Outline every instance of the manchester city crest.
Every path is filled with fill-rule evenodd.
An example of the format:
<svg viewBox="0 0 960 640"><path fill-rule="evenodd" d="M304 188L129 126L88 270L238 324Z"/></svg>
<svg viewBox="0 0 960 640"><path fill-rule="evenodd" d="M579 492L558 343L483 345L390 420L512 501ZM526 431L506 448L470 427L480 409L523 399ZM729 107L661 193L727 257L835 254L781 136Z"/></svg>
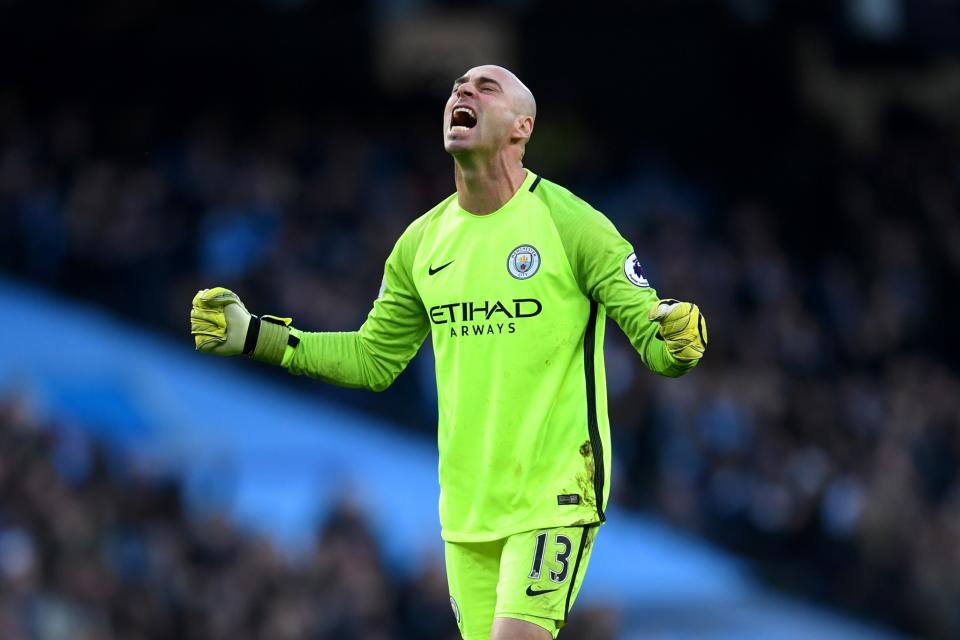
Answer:
<svg viewBox="0 0 960 640"><path fill-rule="evenodd" d="M540 256L537 250L531 245L521 245L513 250L509 256L507 264L508 270L513 277L522 280L526 279L534 275L540 267Z"/></svg>

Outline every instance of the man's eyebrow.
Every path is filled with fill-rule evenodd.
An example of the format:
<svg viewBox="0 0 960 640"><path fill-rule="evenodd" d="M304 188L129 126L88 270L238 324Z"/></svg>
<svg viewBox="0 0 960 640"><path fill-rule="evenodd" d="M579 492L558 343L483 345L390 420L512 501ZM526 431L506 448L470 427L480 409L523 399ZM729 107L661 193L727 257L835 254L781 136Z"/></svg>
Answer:
<svg viewBox="0 0 960 640"><path fill-rule="evenodd" d="M480 76L475 80L475 84L479 84L488 83L494 84L502 90L502 87L498 81L491 77L485 76ZM454 81L454 87L458 86L470 80L468 76L463 76Z"/></svg>

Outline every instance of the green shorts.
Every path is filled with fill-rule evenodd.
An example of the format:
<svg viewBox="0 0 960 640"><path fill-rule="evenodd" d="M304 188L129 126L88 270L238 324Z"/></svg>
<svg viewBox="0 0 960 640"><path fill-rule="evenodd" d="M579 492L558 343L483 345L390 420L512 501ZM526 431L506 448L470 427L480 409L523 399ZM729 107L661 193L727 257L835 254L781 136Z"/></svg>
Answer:
<svg viewBox="0 0 960 640"><path fill-rule="evenodd" d="M522 619L545 628L555 638L564 624L581 586L599 525L588 525L523 532L497 541L473 543L445 542L445 560L452 606L463 640L489 640L494 617Z"/></svg>

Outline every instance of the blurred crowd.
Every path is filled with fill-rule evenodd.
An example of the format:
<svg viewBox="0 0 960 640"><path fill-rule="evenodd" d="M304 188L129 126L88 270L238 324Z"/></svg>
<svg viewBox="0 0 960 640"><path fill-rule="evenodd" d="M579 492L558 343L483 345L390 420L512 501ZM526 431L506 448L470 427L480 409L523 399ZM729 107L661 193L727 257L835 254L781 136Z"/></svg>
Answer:
<svg viewBox="0 0 960 640"><path fill-rule="evenodd" d="M960 378L957 367L958 342L951 325L960 270L960 163L954 133L896 115L872 153L853 155L830 142L818 157L836 174L811 211L755 193L734 198L719 212L701 204L694 189L681 181L638 176L621 196L633 202L621 224L650 258L653 284L671 296L698 301L708 320L710 347L699 371L677 382L635 375L636 363L623 339L615 336L607 361L620 393L614 406L623 481L614 484L625 501L655 508L674 520L760 561L756 567L774 583L932 637L960 637L960 407ZM795 170L817 172L817 167L800 165Z"/></svg>
<svg viewBox="0 0 960 640"><path fill-rule="evenodd" d="M90 126L88 111L65 109L40 125L27 121L23 106L14 99L0 100L0 123L4 136L0 160L0 246L3 264L67 291L116 307L141 320L180 329L184 324L184 310L198 287L214 282L232 283L256 309L269 302L320 329L346 328L364 316L379 287L383 258L405 225L406 215L422 206L424 186L400 139L374 145L369 133L287 117L240 136L218 117L199 118L185 135L132 157L122 154L100 155L105 143ZM133 126L112 130L113 142Z"/></svg>
<svg viewBox="0 0 960 640"><path fill-rule="evenodd" d="M960 266L960 175L955 132L912 112L889 112L872 147L847 148L840 131L813 117L803 119L790 147L773 159L732 153L727 172L756 177L754 188L725 189L708 178L690 178L655 159L641 158L603 178L583 153L536 155L536 147L589 138L589 125L575 120L537 132L530 149L531 168L573 189L610 216L635 247L654 286L664 295L697 301L707 317L711 344L697 372L679 381L649 377L618 331L608 333L607 359L617 456L615 490L622 502L650 509L758 560L757 567L772 583L935 637L960 637L960 379L953 319ZM303 329L351 330L361 323L379 286L383 260L407 223L452 191L452 168L441 152L438 124L380 128L279 113L240 125L215 112L141 145L123 144L124 132L151 129L149 110L107 127L90 125L93 115L69 104L37 117L10 95L0 100L0 268L172 331L185 341L187 304L197 288L225 283L239 292L251 310L291 315ZM107 628L124 629L123 637L298 637L305 628L328 637L390 637L386 624L403 624L410 638L448 637L449 627L417 629L418 611L447 608L441 579L428 572L395 599L396 580L385 574L369 533L354 513L341 512L321 530L313 555L296 569L285 565L270 548L214 520L189 521L180 509L175 488L113 483L98 463L82 479L61 478L51 457L57 442L24 429L7 410L3 460L4 518L0 554L5 583L29 605L6 601L3 637L14 637L38 606L57 610L48 620L82 620L94 638ZM332 580L348 590L331 593Z"/></svg>
<svg viewBox="0 0 960 640"><path fill-rule="evenodd" d="M0 636L8 640L80 640L257 639L357 639L423 638L449 640L457 637L442 567L427 562L412 578L400 578L387 571L376 540L360 514L343 503L318 528L315 545L296 560L281 555L268 541L246 534L215 513L190 513L185 506L180 485L173 479L152 474L86 438L82 430L37 421L21 402L0 403L0 594Z"/></svg>

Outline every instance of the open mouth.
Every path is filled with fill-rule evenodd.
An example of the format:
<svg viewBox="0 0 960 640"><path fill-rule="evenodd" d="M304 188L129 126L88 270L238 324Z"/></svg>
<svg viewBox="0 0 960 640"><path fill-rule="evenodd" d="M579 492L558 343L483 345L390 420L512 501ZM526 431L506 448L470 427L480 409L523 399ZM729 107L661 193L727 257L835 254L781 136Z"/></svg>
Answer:
<svg viewBox="0 0 960 640"><path fill-rule="evenodd" d="M477 118L475 112L471 109L467 107L458 107L453 110L451 117L450 128L451 131L465 131L476 126L477 122Z"/></svg>

